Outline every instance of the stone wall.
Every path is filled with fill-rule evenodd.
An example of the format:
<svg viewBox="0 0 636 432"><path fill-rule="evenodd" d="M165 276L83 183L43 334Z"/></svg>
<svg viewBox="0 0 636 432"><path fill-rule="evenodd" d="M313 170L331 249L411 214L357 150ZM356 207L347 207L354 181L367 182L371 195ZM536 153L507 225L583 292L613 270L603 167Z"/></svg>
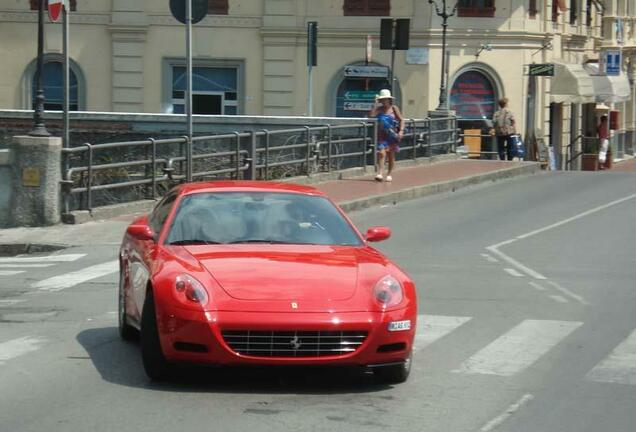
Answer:
<svg viewBox="0 0 636 432"><path fill-rule="evenodd" d="M156 114L132 114L76 112L70 114L70 131L71 147L87 143L95 144L139 140L150 138L173 138L185 135L186 131L185 119L184 115ZM237 131L241 132L266 129L271 130L287 129L307 126L348 124L354 123L363 119L340 118L298 117L227 116L198 116L194 117L194 136L212 135ZM33 126L33 111L11 110L0 110L0 149L6 149L12 137L27 134ZM46 127L53 136L62 136L62 116L60 112L45 112Z"/></svg>
<svg viewBox="0 0 636 432"><path fill-rule="evenodd" d="M8 149L0 150L0 229L9 226L10 216L10 205L12 197L11 195L13 190L12 177L12 173L9 160L10 154Z"/></svg>

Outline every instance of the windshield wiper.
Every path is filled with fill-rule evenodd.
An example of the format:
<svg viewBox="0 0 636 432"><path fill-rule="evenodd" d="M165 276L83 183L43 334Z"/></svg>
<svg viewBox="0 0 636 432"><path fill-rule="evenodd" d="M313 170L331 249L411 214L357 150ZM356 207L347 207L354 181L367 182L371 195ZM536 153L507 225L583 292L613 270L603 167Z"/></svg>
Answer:
<svg viewBox="0 0 636 432"><path fill-rule="evenodd" d="M179 245L198 244L221 244L220 242L203 240L199 239L187 239L183 240L180 240L169 243L171 245Z"/></svg>
<svg viewBox="0 0 636 432"><path fill-rule="evenodd" d="M244 240L238 240L231 242L227 243L230 244L243 244L254 243L275 244L294 244L296 243L285 241L276 240L270 239L246 239Z"/></svg>

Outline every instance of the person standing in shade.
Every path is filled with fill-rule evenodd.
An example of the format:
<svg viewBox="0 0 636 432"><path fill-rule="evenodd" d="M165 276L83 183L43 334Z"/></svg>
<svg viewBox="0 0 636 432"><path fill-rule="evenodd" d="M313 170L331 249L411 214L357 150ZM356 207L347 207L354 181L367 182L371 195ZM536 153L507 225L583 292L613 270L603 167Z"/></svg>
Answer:
<svg viewBox="0 0 636 432"><path fill-rule="evenodd" d="M389 89L382 89L376 97L376 106L370 111L368 116L377 118L378 124L378 137L377 141L378 163L378 173L375 177L375 180L380 181L385 180L388 182L392 182L392 175L395 165L395 156L399 149L399 143L403 137L405 122L403 117L399 108L393 104L393 98ZM388 155L388 171L386 177L384 177L384 166Z"/></svg>
<svg viewBox="0 0 636 432"><path fill-rule="evenodd" d="M512 112L507 108L508 102L508 98L503 98L498 101L500 109L493 114L493 121L494 133L496 134L497 148L500 160L505 160L507 155L507 160L512 160L515 154L514 142L512 137L516 132L515 123L515 118Z"/></svg>
<svg viewBox="0 0 636 432"><path fill-rule="evenodd" d="M609 146L609 136L608 119L607 115L601 115L600 122L597 127L597 133L599 140L599 153L598 157L599 163L599 169L604 170L606 165Z"/></svg>

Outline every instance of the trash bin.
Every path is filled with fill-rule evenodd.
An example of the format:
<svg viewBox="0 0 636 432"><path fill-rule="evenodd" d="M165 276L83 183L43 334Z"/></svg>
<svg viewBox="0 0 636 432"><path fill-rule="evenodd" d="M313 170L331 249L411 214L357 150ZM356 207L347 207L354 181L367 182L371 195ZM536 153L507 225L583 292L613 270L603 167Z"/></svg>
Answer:
<svg viewBox="0 0 636 432"><path fill-rule="evenodd" d="M587 153L582 155L582 161L581 170L586 171L594 171L598 170L599 164L598 158L598 154L592 153Z"/></svg>

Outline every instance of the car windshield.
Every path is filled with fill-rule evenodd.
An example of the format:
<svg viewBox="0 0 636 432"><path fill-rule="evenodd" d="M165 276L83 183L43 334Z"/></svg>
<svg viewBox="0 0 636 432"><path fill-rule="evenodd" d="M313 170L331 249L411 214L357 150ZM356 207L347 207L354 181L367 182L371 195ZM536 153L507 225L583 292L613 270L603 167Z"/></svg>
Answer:
<svg viewBox="0 0 636 432"><path fill-rule="evenodd" d="M197 193L185 196L181 201L167 238L167 244L238 244L242 243L287 244L342 245L356 246L361 244L361 240L352 227L328 199L321 197L291 193L247 192L221 192L219 193Z"/></svg>

